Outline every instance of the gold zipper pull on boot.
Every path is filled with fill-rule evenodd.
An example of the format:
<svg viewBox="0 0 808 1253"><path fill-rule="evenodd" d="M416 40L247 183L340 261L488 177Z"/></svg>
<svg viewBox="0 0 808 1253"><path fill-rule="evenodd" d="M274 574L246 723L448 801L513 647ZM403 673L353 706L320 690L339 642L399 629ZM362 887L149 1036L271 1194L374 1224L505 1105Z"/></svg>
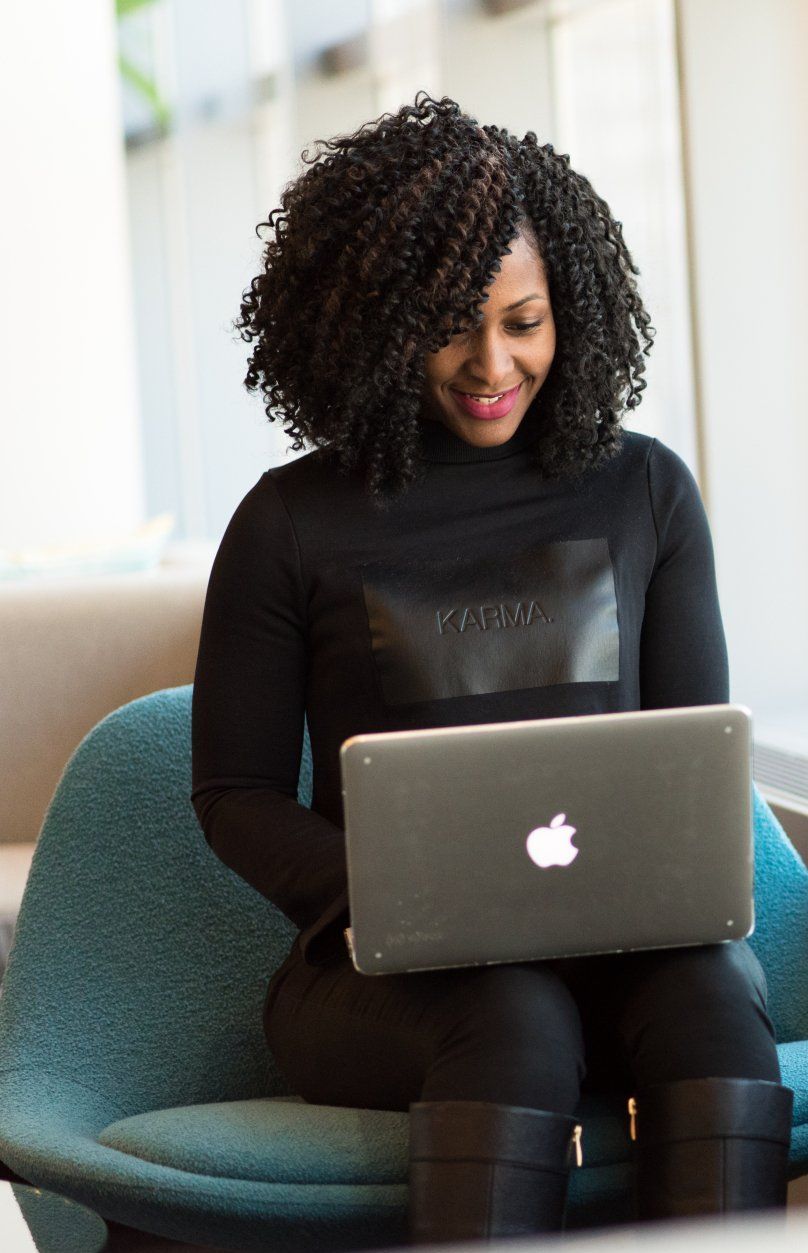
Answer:
<svg viewBox="0 0 808 1253"><path fill-rule="evenodd" d="M636 1123L637 1105L636 1100L633 1096L628 1099L628 1110L630 1121L630 1140L637 1141Z"/></svg>
<svg viewBox="0 0 808 1253"><path fill-rule="evenodd" d="M582 1140L582 1125L579 1124L575 1126L572 1134L572 1138L575 1148L576 1166L581 1167L583 1163Z"/></svg>

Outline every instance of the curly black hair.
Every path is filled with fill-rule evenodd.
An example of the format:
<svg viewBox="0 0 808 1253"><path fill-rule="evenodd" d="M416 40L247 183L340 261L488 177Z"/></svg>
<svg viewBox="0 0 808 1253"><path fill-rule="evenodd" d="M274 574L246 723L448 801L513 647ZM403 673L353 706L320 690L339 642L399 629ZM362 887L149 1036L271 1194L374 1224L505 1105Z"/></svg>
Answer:
<svg viewBox="0 0 808 1253"><path fill-rule="evenodd" d="M520 140L496 125L481 126L448 96L438 101L420 90L414 102L365 124L351 135L316 141L320 151L300 154L307 169L283 189L280 205L255 230L272 232L263 250L263 268L244 293L234 328L253 346L244 383L251 392L260 388L270 422L279 414L297 452L308 442L332 451L339 473L361 466L367 495L381 507L420 476L420 428L425 354L446 346L453 335L480 323L482 299L511 240L521 231L538 250L546 272L557 337L552 367L534 403L542 416L533 455L542 478L579 477L620 451L620 414L640 404L647 355L655 333L632 276L639 274L607 203L550 143L540 145L532 130Z"/></svg>

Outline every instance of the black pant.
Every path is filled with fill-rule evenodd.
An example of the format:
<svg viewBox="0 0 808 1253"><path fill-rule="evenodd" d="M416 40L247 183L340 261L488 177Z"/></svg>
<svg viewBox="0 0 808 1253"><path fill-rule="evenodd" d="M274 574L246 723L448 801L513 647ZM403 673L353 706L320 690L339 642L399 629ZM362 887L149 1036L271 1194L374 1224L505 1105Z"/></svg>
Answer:
<svg viewBox="0 0 808 1253"><path fill-rule="evenodd" d="M632 1092L653 1083L689 1078L732 1077L781 1081L773 1027L766 1010L766 982L760 964L745 940L725 944L367 977L355 970L347 954L324 967L308 966L293 952L270 982L264 1013L264 1034L279 1067L295 1092L310 1103L402 1110L418 1100L483 1100L573 1114L582 1087Z"/></svg>

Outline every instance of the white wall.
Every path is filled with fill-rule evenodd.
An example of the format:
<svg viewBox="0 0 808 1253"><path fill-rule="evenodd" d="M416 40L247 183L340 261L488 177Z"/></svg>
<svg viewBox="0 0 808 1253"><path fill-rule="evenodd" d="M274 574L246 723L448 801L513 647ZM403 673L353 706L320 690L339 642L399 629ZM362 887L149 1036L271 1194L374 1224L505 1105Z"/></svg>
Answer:
<svg viewBox="0 0 808 1253"><path fill-rule="evenodd" d="M596 0L569 10L565 0L555 0L558 13L550 27L555 119L552 134L556 149L569 154L572 168L589 178L598 194L606 200L613 217L622 223L625 242L638 269L637 285L656 332L644 379L647 385L640 407L625 416L624 427L658 437L681 455L698 477L685 213L681 160L680 116L674 12L671 0Z"/></svg>
<svg viewBox="0 0 808 1253"><path fill-rule="evenodd" d="M706 463L705 492L715 542L720 594L730 653L731 697L749 704L760 720L789 721L808 729L808 661L805 644L808 618L808 382L805 377L808 337L808 2L798 0L679 0L684 106L686 121Z"/></svg>
<svg viewBox="0 0 808 1253"><path fill-rule="evenodd" d="M0 6L0 44L4 69L0 78L0 135L5 193L0 200L0 360L0 547L61 543L80 538L126 531L142 520L142 481L137 417L118 79L113 0L84 0L78 8L58 0L29 0Z"/></svg>

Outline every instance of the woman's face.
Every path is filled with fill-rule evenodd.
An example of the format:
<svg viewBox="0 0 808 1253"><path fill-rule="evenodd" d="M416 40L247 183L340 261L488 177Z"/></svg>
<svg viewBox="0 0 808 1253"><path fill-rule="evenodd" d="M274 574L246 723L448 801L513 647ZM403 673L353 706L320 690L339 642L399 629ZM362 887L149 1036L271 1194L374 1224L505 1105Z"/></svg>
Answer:
<svg viewBox="0 0 808 1253"><path fill-rule="evenodd" d="M441 422L467 442L482 447L499 445L511 438L547 377L555 354L556 336L548 285L542 262L521 232L509 243L510 252L502 257L500 270L487 290L489 299L482 305L483 320L478 328L454 336L447 346L426 356L422 416ZM490 397L516 389L515 398L504 396L502 403L466 405L456 394Z"/></svg>

